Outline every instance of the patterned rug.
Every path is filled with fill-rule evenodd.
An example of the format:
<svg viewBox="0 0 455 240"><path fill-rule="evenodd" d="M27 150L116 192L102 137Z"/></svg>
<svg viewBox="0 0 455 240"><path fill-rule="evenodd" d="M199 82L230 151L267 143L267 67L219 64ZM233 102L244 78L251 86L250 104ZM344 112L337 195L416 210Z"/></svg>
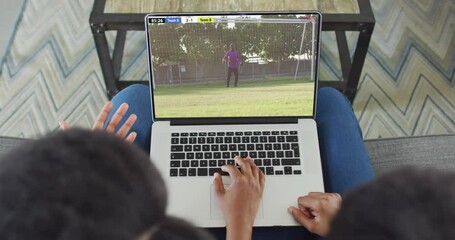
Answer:
<svg viewBox="0 0 455 240"><path fill-rule="evenodd" d="M377 23L374 32L359 85L359 90L353 105L365 138L393 137L455 133L455 83L454 79L455 67L455 0L434 1L416 0L383 1L371 0ZM0 136L35 137L58 128L58 120L64 119L75 125L89 127L106 100L104 83L88 20L94 0L41 0L43 1L26 1L22 18L17 27L15 35L4 62L0 69ZM146 55L143 32L128 33L122 70L122 79L147 79ZM333 37L326 33L322 47L330 50L329 46L333 46ZM340 76L336 73L325 73L331 76ZM113 35L109 35L112 44Z"/></svg>

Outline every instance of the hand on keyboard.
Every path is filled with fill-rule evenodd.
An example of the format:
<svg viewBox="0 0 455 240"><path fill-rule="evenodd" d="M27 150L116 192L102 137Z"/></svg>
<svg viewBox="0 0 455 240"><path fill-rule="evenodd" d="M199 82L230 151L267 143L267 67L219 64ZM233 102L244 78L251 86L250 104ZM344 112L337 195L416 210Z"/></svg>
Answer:
<svg viewBox="0 0 455 240"><path fill-rule="evenodd" d="M222 171L228 172L231 178L231 185L226 189L225 189L220 173L215 173L214 183L216 200L224 215L226 221L227 231L227 239L243 239L248 235L251 237L253 223L256 216L264 188L265 182L264 173L257 167L252 158L249 157L243 158L236 156L234 161L240 166L240 170L234 165L226 165L222 166Z"/></svg>

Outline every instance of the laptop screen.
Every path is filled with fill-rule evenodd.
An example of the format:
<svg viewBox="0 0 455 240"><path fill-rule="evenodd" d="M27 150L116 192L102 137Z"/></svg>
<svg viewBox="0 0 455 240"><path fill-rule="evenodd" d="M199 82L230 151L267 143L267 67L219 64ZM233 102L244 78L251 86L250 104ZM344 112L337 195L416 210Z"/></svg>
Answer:
<svg viewBox="0 0 455 240"><path fill-rule="evenodd" d="M315 12L307 13L250 13L172 14L151 14L146 17L148 50L149 54L149 69L151 74L152 102L155 119L203 118L310 117L314 115L318 65L320 25L320 14Z"/></svg>

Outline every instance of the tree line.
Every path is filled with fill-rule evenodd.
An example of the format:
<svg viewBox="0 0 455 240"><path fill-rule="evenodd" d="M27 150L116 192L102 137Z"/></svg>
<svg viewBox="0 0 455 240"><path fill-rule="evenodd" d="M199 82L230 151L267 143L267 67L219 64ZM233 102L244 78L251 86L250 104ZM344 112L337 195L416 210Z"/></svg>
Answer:
<svg viewBox="0 0 455 240"><path fill-rule="evenodd" d="M311 45L313 25L308 23L306 27L301 23L240 23L230 24L224 23L174 24L163 24L159 25L155 24L150 26L149 34L153 35L151 45L154 64L160 65L166 62L177 63L191 61L207 62L220 61L229 48L230 43L234 43L238 51L242 54L244 61L246 57L255 57L267 62L280 62L289 60L291 56L297 56L299 53L304 54L311 55L312 46ZM301 50L302 36L305 36ZM281 18L289 18L289 16L281 16ZM264 18L270 17L268 16L261 16Z"/></svg>

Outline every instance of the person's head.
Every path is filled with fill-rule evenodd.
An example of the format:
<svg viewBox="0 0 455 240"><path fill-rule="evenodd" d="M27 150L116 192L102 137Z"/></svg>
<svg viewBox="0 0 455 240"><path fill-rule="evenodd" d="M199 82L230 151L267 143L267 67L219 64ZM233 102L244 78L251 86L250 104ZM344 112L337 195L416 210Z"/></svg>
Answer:
<svg viewBox="0 0 455 240"><path fill-rule="evenodd" d="M0 158L0 239L59 239L63 240L78 239L147 239L157 239L171 229L174 234L169 239L182 239L180 235L187 234L195 239L207 235L184 221L164 216L167 202L167 195L163 180L145 153L138 148L113 135L100 131L91 131L74 129L69 131L53 133L41 139L29 141Z"/></svg>
<svg viewBox="0 0 455 240"><path fill-rule="evenodd" d="M328 239L336 240L341 239L370 239L377 240L394 239L398 240L433 239L455 239L455 172L445 172L432 169L405 168L381 176L376 180L357 189L348 194L343 201L339 213L332 223Z"/></svg>
<svg viewBox="0 0 455 240"><path fill-rule="evenodd" d="M230 43L230 49L233 50L235 49L235 47L234 43Z"/></svg>

